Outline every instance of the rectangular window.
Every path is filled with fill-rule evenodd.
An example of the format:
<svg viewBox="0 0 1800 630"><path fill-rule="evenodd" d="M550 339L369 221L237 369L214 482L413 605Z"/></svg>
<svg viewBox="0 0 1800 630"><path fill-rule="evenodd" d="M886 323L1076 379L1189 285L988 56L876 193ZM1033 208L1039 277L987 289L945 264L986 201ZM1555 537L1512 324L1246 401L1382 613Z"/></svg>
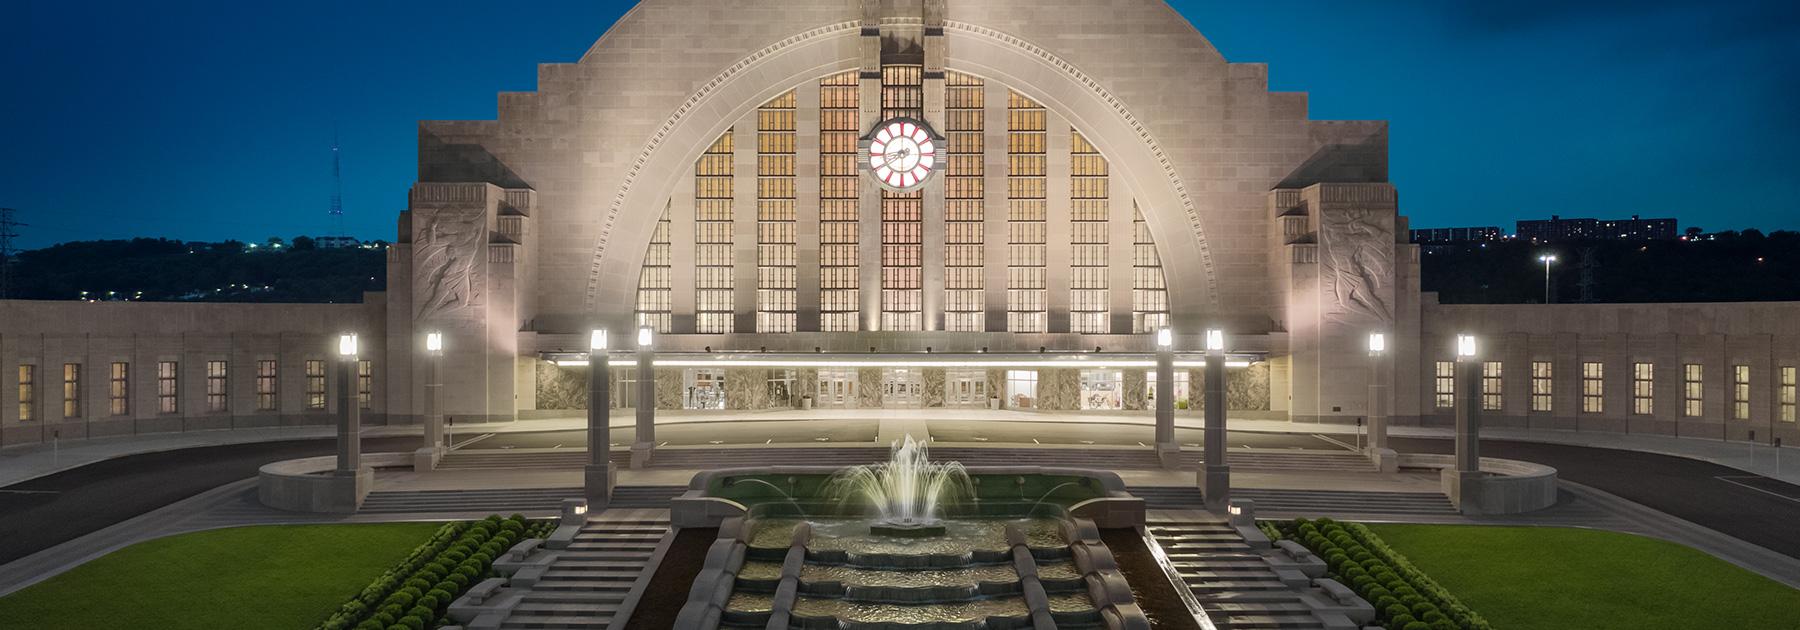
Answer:
<svg viewBox="0 0 1800 630"><path fill-rule="evenodd" d="M19 365L18 370L19 420L25 421L34 419L36 385L36 365Z"/></svg>
<svg viewBox="0 0 1800 630"><path fill-rule="evenodd" d="M1011 408L1027 409L1037 407L1037 371L1015 370L1008 370L1006 374L1006 383L1007 405Z"/></svg>
<svg viewBox="0 0 1800 630"><path fill-rule="evenodd" d="M358 397L360 409L370 409L372 405L372 362L367 359L360 359L358 363Z"/></svg>
<svg viewBox="0 0 1800 630"><path fill-rule="evenodd" d="M1546 361L1532 362L1532 411L1541 412L1551 412L1553 407L1553 398L1552 363Z"/></svg>
<svg viewBox="0 0 1800 630"><path fill-rule="evenodd" d="M1587 413L1601 413L1603 409L1603 364L1599 362L1583 362L1582 367L1582 412Z"/></svg>
<svg viewBox="0 0 1800 630"><path fill-rule="evenodd" d="M178 394L178 362L166 361L157 362L158 396L158 412L166 414L179 412Z"/></svg>
<svg viewBox="0 0 1800 630"><path fill-rule="evenodd" d="M1189 398L1190 372L1186 370L1178 370L1173 373L1173 384L1174 388L1173 397L1174 408L1185 409L1189 406ZM1156 402L1157 392L1157 371L1146 371L1146 405L1153 408Z"/></svg>
<svg viewBox="0 0 1800 630"><path fill-rule="evenodd" d="M1639 415L1651 415L1654 409L1653 401L1654 365L1650 363L1633 363L1633 413Z"/></svg>
<svg viewBox="0 0 1800 630"><path fill-rule="evenodd" d="M306 408L312 410L322 410L326 408L325 368L323 360L305 360L306 398Z"/></svg>
<svg viewBox="0 0 1800 630"><path fill-rule="evenodd" d="M1733 369L1733 398L1734 418L1738 420L1750 420L1750 367L1745 365L1735 365Z"/></svg>
<svg viewBox="0 0 1800 630"><path fill-rule="evenodd" d="M1780 414L1780 419L1785 422L1796 422L1796 367L1790 366L1780 367L1780 390L1779 394Z"/></svg>
<svg viewBox="0 0 1800 630"><path fill-rule="evenodd" d="M1684 417L1700 417L1703 412L1702 404L1703 400L1702 366L1698 364L1684 364Z"/></svg>
<svg viewBox="0 0 1800 630"><path fill-rule="evenodd" d="M273 360L261 360L257 361L256 380L257 409L261 411L274 411L277 407L277 362Z"/></svg>
<svg viewBox="0 0 1800 630"><path fill-rule="evenodd" d="M1498 411L1502 409L1502 362L1490 361L1482 363L1482 410L1487 411Z"/></svg>
<svg viewBox="0 0 1800 630"><path fill-rule="evenodd" d="M227 399L227 361L208 361L206 373L207 383L207 411L215 413L228 411Z"/></svg>
<svg viewBox="0 0 1800 630"><path fill-rule="evenodd" d="M1117 410L1122 408L1122 371L1100 369L1098 370L1084 370L1080 372L1080 408L1084 410Z"/></svg>
<svg viewBox="0 0 1800 630"><path fill-rule="evenodd" d="M80 393L81 385L81 364L71 363L64 365L63 382L63 417L67 418L80 417L81 413Z"/></svg>
<svg viewBox="0 0 1800 630"><path fill-rule="evenodd" d="M797 406L795 401L796 389L796 371L792 369L769 369L766 379L766 393L770 408L791 408Z"/></svg>
<svg viewBox="0 0 1800 630"><path fill-rule="evenodd" d="M129 396L129 363L115 362L110 364L109 385L109 414L114 415L126 415L130 413Z"/></svg>
<svg viewBox="0 0 1800 630"><path fill-rule="evenodd" d="M1448 361L1438 361L1435 365L1435 381L1436 407L1440 409L1449 409L1454 407L1455 401L1455 363Z"/></svg>

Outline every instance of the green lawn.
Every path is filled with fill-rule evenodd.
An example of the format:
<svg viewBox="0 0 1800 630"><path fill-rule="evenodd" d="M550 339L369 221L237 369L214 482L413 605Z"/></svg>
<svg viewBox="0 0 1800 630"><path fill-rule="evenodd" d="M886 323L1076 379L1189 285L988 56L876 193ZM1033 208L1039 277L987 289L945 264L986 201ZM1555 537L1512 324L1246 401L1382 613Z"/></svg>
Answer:
<svg viewBox="0 0 1800 630"><path fill-rule="evenodd" d="M1800 592L1692 548L1656 539L1604 531L1539 527L1493 527L1371 524L1369 528L1496 627L1505 630L1636 630L1646 628L1728 628L1736 630L1789 629L1800 627Z"/></svg>
<svg viewBox="0 0 1800 630"><path fill-rule="evenodd" d="M129 546L0 599L0 627L40 630L118 628L196 629L251 628L273 630L305 630L318 624L377 577L402 560L441 526L431 523L239 527L166 537Z"/></svg>

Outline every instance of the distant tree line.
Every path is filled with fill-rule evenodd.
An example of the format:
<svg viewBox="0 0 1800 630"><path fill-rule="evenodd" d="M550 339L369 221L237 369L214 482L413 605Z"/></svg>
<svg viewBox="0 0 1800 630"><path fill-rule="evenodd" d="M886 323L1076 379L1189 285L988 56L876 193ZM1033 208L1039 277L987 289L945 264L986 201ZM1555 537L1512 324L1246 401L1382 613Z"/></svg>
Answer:
<svg viewBox="0 0 1800 630"><path fill-rule="evenodd" d="M1580 297L1582 250L1592 248L1591 295L1596 303L1800 301L1800 232L1778 231L1767 234L1751 229L1704 234L1690 229L1690 240L1557 242L1552 244L1511 241L1430 247L1422 255L1422 289L1437 292L1441 303L1468 304L1542 303L1545 297L1545 268L1539 257L1551 253L1557 257L1549 272L1556 303L1576 303Z"/></svg>
<svg viewBox="0 0 1800 630"><path fill-rule="evenodd" d="M382 291L385 287L385 252L380 249L317 249L308 237L297 237L290 246L252 251L243 242L195 243L164 239L143 239L70 242L17 254L13 286L15 299L310 303L360 303L364 291ZM272 238L270 244L284 242Z"/></svg>

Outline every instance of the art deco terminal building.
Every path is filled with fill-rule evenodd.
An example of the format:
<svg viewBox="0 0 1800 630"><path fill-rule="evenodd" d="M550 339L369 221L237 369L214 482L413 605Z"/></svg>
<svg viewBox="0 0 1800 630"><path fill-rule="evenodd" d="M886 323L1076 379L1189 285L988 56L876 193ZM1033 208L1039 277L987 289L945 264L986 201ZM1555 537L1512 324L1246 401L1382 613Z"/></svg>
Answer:
<svg viewBox="0 0 1800 630"><path fill-rule="evenodd" d="M1796 305L1626 305L1442 306L1419 290L1418 257L1389 179L1387 122L1312 120L1306 93L1269 91L1266 65L1228 62L1187 19L1159 0L644 0L575 62L541 65L537 91L500 94L497 120L421 122L418 170L389 253L387 288L358 305L0 303L0 358L20 381L0 393L0 443L123 433L328 422L332 338L350 328L366 339L356 382L369 421L414 423L426 412L427 332L444 334L442 413L457 421L532 419L583 408L590 330L612 331L611 405L621 408L768 410L932 408L1034 412L1144 414L1159 394L1194 413L1203 330L1223 330L1232 416L1351 423L1378 409L1403 424L1448 419L1454 334L1473 332L1484 340L1482 393L1489 424L1703 435L1800 438L1792 425ZM1153 392L1157 329L1173 330L1174 391ZM652 330L653 367L636 367L637 328ZM1385 334L1386 352L1370 357L1369 334Z"/></svg>

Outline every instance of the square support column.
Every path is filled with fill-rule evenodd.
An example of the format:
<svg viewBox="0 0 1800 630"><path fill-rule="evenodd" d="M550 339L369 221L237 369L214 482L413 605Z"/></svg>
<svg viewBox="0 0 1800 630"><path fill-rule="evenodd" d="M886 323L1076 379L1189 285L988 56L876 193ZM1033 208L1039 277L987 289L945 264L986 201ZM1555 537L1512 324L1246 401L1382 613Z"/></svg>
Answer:
<svg viewBox="0 0 1800 630"><path fill-rule="evenodd" d="M427 471L434 470L445 452L441 395L442 388L441 373L442 352L428 350L426 373L425 393L423 399L423 419L422 446L414 453L414 471Z"/></svg>
<svg viewBox="0 0 1800 630"><path fill-rule="evenodd" d="M360 464L360 408L357 391L354 386L357 358L351 341L351 352L342 355L338 371L337 422L338 426L337 465L323 501L314 501L328 507L320 511L334 513L355 513L372 488L373 469Z"/></svg>
<svg viewBox="0 0 1800 630"><path fill-rule="evenodd" d="M640 328L637 365L636 438L631 451L631 468L645 468L654 450L656 440L654 423L656 400L654 353L648 331Z"/></svg>
<svg viewBox="0 0 1800 630"><path fill-rule="evenodd" d="M1222 348L1209 348L1205 358L1204 377L1205 395L1204 461L1198 473L1197 485L1201 488L1207 510L1216 513L1224 513L1230 507L1230 468L1227 462L1226 445L1227 437L1225 383L1225 363Z"/></svg>
<svg viewBox="0 0 1800 630"><path fill-rule="evenodd" d="M1154 415L1155 423L1154 446L1163 467L1170 470L1178 469L1180 464L1179 444L1174 440L1174 384L1173 351L1171 334L1166 328L1159 331L1156 359L1157 365Z"/></svg>
<svg viewBox="0 0 1800 630"><path fill-rule="evenodd" d="M1478 390L1481 361L1471 354L1459 355L1456 363L1455 392L1455 453L1453 470L1445 471L1444 488L1446 494L1459 511L1468 512L1467 506L1480 504L1483 475L1480 469L1479 439L1480 425L1479 406L1481 398Z"/></svg>
<svg viewBox="0 0 1800 630"><path fill-rule="evenodd" d="M584 482L587 505L592 509L604 509L610 505L610 497L616 481L616 471L610 456L610 385L608 360L610 353L604 348L591 348L589 354L588 409L588 460L584 468Z"/></svg>

